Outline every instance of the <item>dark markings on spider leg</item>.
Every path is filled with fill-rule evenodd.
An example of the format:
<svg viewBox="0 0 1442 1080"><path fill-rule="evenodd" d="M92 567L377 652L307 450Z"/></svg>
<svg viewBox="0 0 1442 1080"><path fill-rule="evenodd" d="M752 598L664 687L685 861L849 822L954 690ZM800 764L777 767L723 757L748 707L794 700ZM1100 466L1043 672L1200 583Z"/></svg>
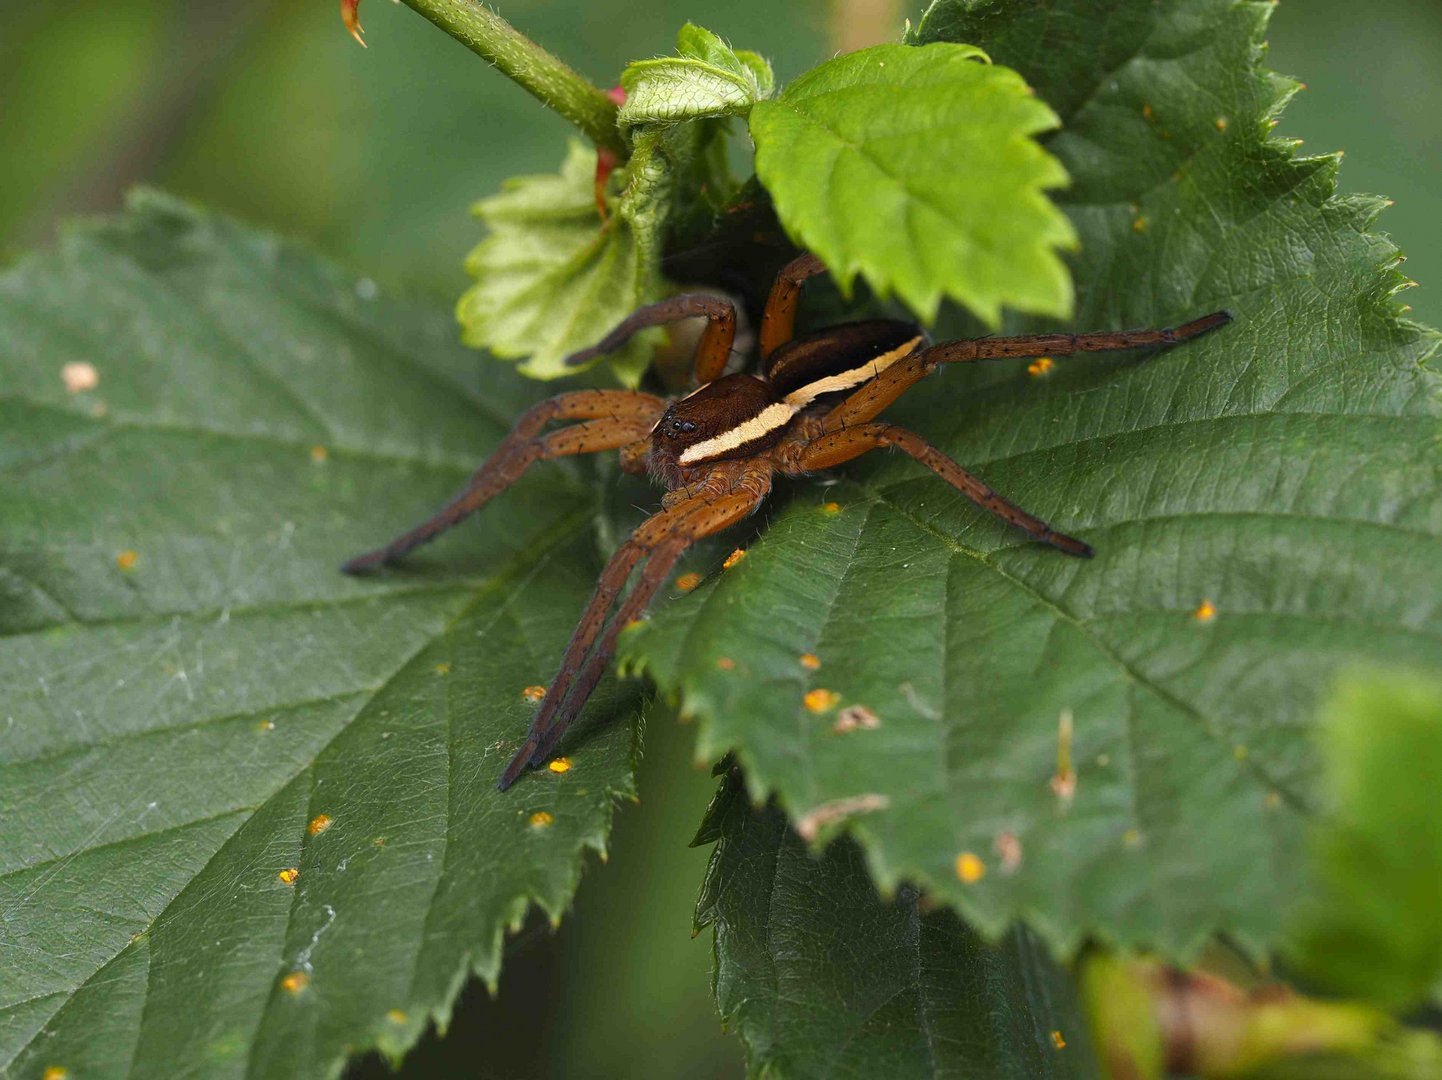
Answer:
<svg viewBox="0 0 1442 1080"><path fill-rule="evenodd" d="M598 589L576 629L558 673L532 723L525 742L503 772L498 785L504 791L530 766L544 762L588 699L614 653L615 642L621 630L643 612L684 551L696 541L741 520L757 508L769 489L769 478L763 485L747 486L742 480L743 489L710 503L694 499L645 521L604 569ZM644 557L649 558L634 587L606 627L605 617L635 566Z"/></svg>
<svg viewBox="0 0 1442 1080"><path fill-rule="evenodd" d="M914 433L893 425L877 423L869 423L820 437L805 448L799 459L800 471L830 468L882 446L891 446L901 450L930 469L980 507L1028 533L1037 539L1071 555L1088 558L1093 555L1093 549L1083 542L1053 529L1050 525L1002 497L973 475Z"/></svg>
<svg viewBox="0 0 1442 1080"><path fill-rule="evenodd" d="M797 257L779 272L774 282L763 313L759 337L759 348L762 359L767 359L779 346L792 338L802 284L810 278L826 272L826 267L817 256L808 253Z"/></svg>
<svg viewBox="0 0 1442 1080"><path fill-rule="evenodd" d="M342 566L344 573L363 574L395 561L449 529L517 481L530 465L540 459L619 448L646 436L656 416L666 407L663 399L651 395L627 391L590 390L558 395L531 408L523 414L496 450L471 477L463 491L429 519L384 546L351 559ZM594 418L588 422L538 437L545 425L554 420Z"/></svg>
<svg viewBox="0 0 1442 1080"><path fill-rule="evenodd" d="M1218 311L1174 328L1148 329L1080 334L1048 334L995 338L982 338L940 343L926 350L923 355L929 363L964 362L989 359L1052 356L1170 345L1183 342L1230 323L1232 316L1228 311Z"/></svg>
<svg viewBox="0 0 1442 1080"><path fill-rule="evenodd" d="M569 367L579 367L619 348L642 329L688 318L703 317L709 320L695 351L694 366L696 381L703 385L720 377L730 356L735 335L736 317L734 306L725 298L712 294L693 293L683 294L640 308L627 317L595 345L572 354L563 363Z"/></svg>

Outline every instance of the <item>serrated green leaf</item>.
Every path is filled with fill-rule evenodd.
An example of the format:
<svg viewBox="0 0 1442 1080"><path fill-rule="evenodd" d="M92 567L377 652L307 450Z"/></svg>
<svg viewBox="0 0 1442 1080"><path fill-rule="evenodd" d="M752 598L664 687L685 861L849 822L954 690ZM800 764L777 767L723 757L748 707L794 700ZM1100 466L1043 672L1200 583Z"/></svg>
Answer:
<svg viewBox="0 0 1442 1080"><path fill-rule="evenodd" d="M886 44L838 57L806 73L771 102L757 103L750 116L758 176L772 196L781 222L797 242L820 256L845 291L859 273L878 294L894 294L929 323L944 297L959 301L994 327L1004 307L1064 317L1072 311L1072 283L1056 250L1075 246L1075 232L1045 193L1066 184L1066 171L1032 137L1057 125L1056 116L1014 71L988 63L982 51L962 44L934 43L922 48Z"/></svg>
<svg viewBox="0 0 1442 1080"><path fill-rule="evenodd" d="M678 56L633 62L624 71L620 82L627 94L617 119L624 130L643 124L674 124L692 120L747 114L754 103L769 96L775 83L768 63L755 53L734 51L715 34L688 22L678 36Z"/></svg>
<svg viewBox="0 0 1442 1080"><path fill-rule="evenodd" d="M463 978L498 975L503 931L534 901L558 918L576 887L584 849L604 847L614 796L631 788L633 699L610 688L594 706L603 729L573 752L571 769L500 796L494 780L534 709L520 691L547 679L596 572L593 490L564 468L529 477L471 526L386 576L359 582L338 573L338 562L424 516L460 485L536 388L455 344L449 318L398 305L311 255L160 196L144 195L126 216L67 232L57 253L31 258L0 277L0 466L6 477L0 520L0 683L0 1073L30 1078L53 1066L73 1076L335 1076L350 1052L406 1049L432 1017L445 1018Z"/></svg>
<svg viewBox="0 0 1442 1080"><path fill-rule="evenodd" d="M522 360L517 369L533 378L552 379L575 373L561 363L567 355L590 345L637 307L659 297L659 241L667 212L667 193L656 174L666 167L652 155L638 153L627 167L628 186L611 218L603 225L594 200L595 151L573 140L559 174L512 178L500 193L477 203L473 212L487 224L491 234L470 252L465 269L478 280L460 298L456 311L466 343L487 349L500 358ZM650 360L652 338L643 335L607 358L620 380L635 386Z"/></svg>
<svg viewBox="0 0 1442 1080"><path fill-rule="evenodd" d="M718 1008L746 1045L749 1075L801 1080L810 1077L885 1077L889 1080L951 1076L1009 1080L1099 1076L1071 977L1048 960L1043 949L1025 930L1014 931L1001 946L988 946L947 910L923 913L916 890L905 887L890 903L878 898L856 845L843 839L815 859L778 811L752 809L743 797L728 804L697 909L697 924L715 927L715 990Z"/></svg>
<svg viewBox="0 0 1442 1080"><path fill-rule="evenodd" d="M1081 562L1025 542L908 460L873 455L845 469L839 485L777 510L747 558L622 638L623 652L698 719L700 758L735 749L755 796L776 791L794 820L837 821L859 838L878 881L915 880L993 937L1022 917L1056 949L1072 950L1089 934L1185 957L1215 931L1258 953L1281 942L1286 901L1300 893L1317 767L1310 734L1317 698L1341 662L1375 658L1436 669L1442 632L1442 464L1438 455L1437 334L1398 319L1396 249L1369 231L1381 200L1334 195L1335 158L1298 159L1267 132L1290 87L1256 66L1269 5L1215 0L1040 0L997 6L952 5L948 30L1018 69L1065 121L1051 145L1076 180L1066 205L1084 245L1076 261L1079 328L1166 325L1225 306L1237 316L1229 328L1162 354L1062 359L1048 376L1030 377L1024 362L956 367L918 387L887 417L919 431L1007 496L1096 546L1097 558ZM1070 800L1057 795L1059 717L1071 714L1076 785ZM828 689L876 718L838 731L839 709L808 710L811 689ZM961 881L955 860L969 851L989 869L980 881ZM1004 835L1017 839L1017 872L998 874Z"/></svg>
<svg viewBox="0 0 1442 1080"><path fill-rule="evenodd" d="M1331 992L1365 999L1398 1013L1422 1002L1442 976L1442 929L1435 915L1442 907L1442 820L1437 813L1436 778L1442 774L1442 686L1404 673L1373 674L1345 680L1329 703L1321 733L1329 793L1335 804L1317 840L1318 887L1308 892L1291 956L1299 971Z"/></svg>

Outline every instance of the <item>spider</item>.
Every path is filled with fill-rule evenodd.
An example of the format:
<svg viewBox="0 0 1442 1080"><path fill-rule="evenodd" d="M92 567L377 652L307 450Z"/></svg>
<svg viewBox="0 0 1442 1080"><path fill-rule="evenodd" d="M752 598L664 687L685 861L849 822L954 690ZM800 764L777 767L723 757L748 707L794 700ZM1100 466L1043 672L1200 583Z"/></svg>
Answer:
<svg viewBox="0 0 1442 1080"><path fill-rule="evenodd" d="M734 305L712 294L683 294L638 309L595 345L566 359L574 367L616 349L644 328L687 318L707 319L694 355L695 391L674 401L634 390L585 390L555 395L526 411L457 497L426 521L385 546L346 562L343 571L357 575L393 562L453 526L510 486L536 461L615 449L625 472L648 472L666 489L660 510L642 522L610 558L561 660L522 746L500 776L499 789L506 790L529 768L546 761L589 697L613 655L619 631L643 613L688 546L753 514L769 493L774 473L792 476L832 468L877 448L890 447L908 454L982 508L1037 539L1071 556L1090 557L1093 549L1008 501L911 431L875 419L888 405L943 363L1048 356L1177 344L1224 325L1232 317L1222 310L1168 329L977 338L931 344L918 325L888 318L849 322L796 338L793 331L802 284L826 269L816 256L804 253L779 271L765 306L759 334L761 374L723 374L737 329ZM549 422L581 421L547 432ZM640 566L634 586L623 598L625 587Z"/></svg>

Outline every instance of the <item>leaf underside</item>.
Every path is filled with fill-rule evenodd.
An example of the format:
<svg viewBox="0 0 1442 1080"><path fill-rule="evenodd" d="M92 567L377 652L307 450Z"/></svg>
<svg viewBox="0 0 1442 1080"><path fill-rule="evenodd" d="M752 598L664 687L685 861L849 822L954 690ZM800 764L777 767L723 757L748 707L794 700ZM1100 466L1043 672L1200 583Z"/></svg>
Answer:
<svg viewBox="0 0 1442 1080"><path fill-rule="evenodd" d="M1049 961L1043 948L1024 930L1013 931L999 946L986 945L948 910L920 913L916 890L906 889L890 903L878 898L856 845L842 840L816 860L775 809L753 810L739 797L728 806L697 909L698 925L715 928L715 988L719 1009L747 1046L748 1075L772 1075L794 1080L827 1077L931 1078L939 1076L1076 1080L1097 1076L1086 1029L1069 977Z"/></svg>
<svg viewBox="0 0 1442 1080"><path fill-rule="evenodd" d="M1335 157L1299 159L1268 128L1294 86L1258 66L1268 5L1215 0L1060 0L934 5L915 37L973 42L1020 73L1064 121L1049 146L1074 178L1062 201L1083 243L1074 263L1080 329L1167 325L1227 307L1233 325L1167 353L1061 359L1047 377L1031 377L1023 360L947 370L915 390L887 417L923 433L1001 492L1097 548L1096 559L1081 562L1024 541L908 460L876 454L847 468L836 487L801 494L775 515L747 558L623 637L622 652L697 718L700 758L735 749L755 798L774 791L792 818L826 836L848 828L883 886L913 880L993 937L1020 917L1063 954L1090 935L1186 957L1216 931L1257 952L1276 944L1286 906L1298 893L1317 768L1309 732L1316 701L1342 662L1373 657L1435 668L1442 634L1437 378L1424 367L1438 336L1400 319L1395 248L1369 231L1382 200L1334 195ZM1060 718L1073 718L1074 792L1059 775ZM964 855L981 863L985 876L958 874ZM1012 874L999 873L1004 851L1021 860Z"/></svg>
<svg viewBox="0 0 1442 1080"><path fill-rule="evenodd" d="M447 1011L469 972L496 980L504 930L533 900L557 918L576 888L584 848L603 849L615 795L631 791L634 729L612 722L583 743L566 774L544 773L504 796L494 784L534 710L522 688L546 681L596 573L594 489L563 467L527 479L459 535L370 581L345 578L337 563L422 518L461 484L537 388L455 344L451 321L375 297L375 288L268 237L148 194L124 217L69 231L56 254L31 258L0 278L0 465L6 476L0 547L0 683L0 1072L29 1077L53 1066L79 1077L312 1077L338 1074L346 1055L373 1046L398 1054ZM590 709L598 724L635 713L635 697L610 683ZM62 374L68 364L92 364L99 385L68 394Z"/></svg>
<svg viewBox="0 0 1442 1080"><path fill-rule="evenodd" d="M655 299L659 223L654 227L624 205L603 227L596 205L594 187L596 152L574 140L557 175L512 177L500 193L478 202L472 210L485 222L490 234L467 255L466 270L478 280L459 298L456 311L466 342L505 359L519 360L518 371L537 379L554 379L573 373L562 363L568 355L588 347L642 303ZM636 339L607 358L620 380L635 385L650 359L649 339Z"/></svg>

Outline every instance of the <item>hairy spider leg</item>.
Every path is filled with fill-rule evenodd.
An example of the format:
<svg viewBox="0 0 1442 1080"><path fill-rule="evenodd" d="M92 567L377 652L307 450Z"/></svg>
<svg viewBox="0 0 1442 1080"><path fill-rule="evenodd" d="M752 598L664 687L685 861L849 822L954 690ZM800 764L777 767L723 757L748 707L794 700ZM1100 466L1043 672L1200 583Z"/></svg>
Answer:
<svg viewBox="0 0 1442 1080"><path fill-rule="evenodd" d="M759 335L759 349L762 360L766 360L774 350L792 338L802 285L807 279L826 272L826 267L817 256L808 253L797 257L780 270L774 281L763 313Z"/></svg>
<svg viewBox="0 0 1442 1080"><path fill-rule="evenodd" d="M1183 342L1229 323L1232 317L1228 312L1218 311L1174 328L1149 329L1081 334L1045 334L1010 337L967 339L936 344L920 350L886 369L830 410L823 419L823 431L830 432L872 420L911 387L931 373L939 364L1010 358L1071 355L1079 353L1122 350L1150 346L1164 346Z"/></svg>
<svg viewBox="0 0 1442 1080"><path fill-rule="evenodd" d="M384 546L349 560L342 568L345 573L363 573L395 561L449 529L517 481L534 461L625 447L647 437L652 425L665 409L665 400L648 394L613 390L590 390L558 395L538 404L523 414L496 450L471 477L463 491L429 519ZM542 428L550 421L591 418L585 422L540 435Z"/></svg>
<svg viewBox="0 0 1442 1080"><path fill-rule="evenodd" d="M497 787L504 792L530 767L545 762L594 689L614 653L619 631L642 614L687 547L746 518L761 504L770 488L769 468L765 474L752 470L753 487L710 500L697 497L660 512L643 522L615 554L602 572L596 590L573 635L558 672L531 724L526 740L504 770ZM648 559L631 591L607 625L606 616L641 559Z"/></svg>
<svg viewBox="0 0 1442 1080"><path fill-rule="evenodd" d="M565 359L564 364L571 367L580 366L619 348L638 332L646 328L687 318L703 317L708 320L695 352L693 364L696 385L704 385L718 378L725 369L733 346L736 327L735 307L727 300L711 293L682 294L640 308L627 317L595 345L572 354Z"/></svg>
<svg viewBox="0 0 1442 1080"><path fill-rule="evenodd" d="M805 446L799 455L797 471L805 472L830 468L882 447L893 447L901 450L931 470L977 505L1006 522L1023 530L1036 539L1074 556L1089 558L1094 554L1093 549L1083 542L1053 529L1050 525L999 495L979 479L911 431L886 423L866 423L821 436Z"/></svg>

